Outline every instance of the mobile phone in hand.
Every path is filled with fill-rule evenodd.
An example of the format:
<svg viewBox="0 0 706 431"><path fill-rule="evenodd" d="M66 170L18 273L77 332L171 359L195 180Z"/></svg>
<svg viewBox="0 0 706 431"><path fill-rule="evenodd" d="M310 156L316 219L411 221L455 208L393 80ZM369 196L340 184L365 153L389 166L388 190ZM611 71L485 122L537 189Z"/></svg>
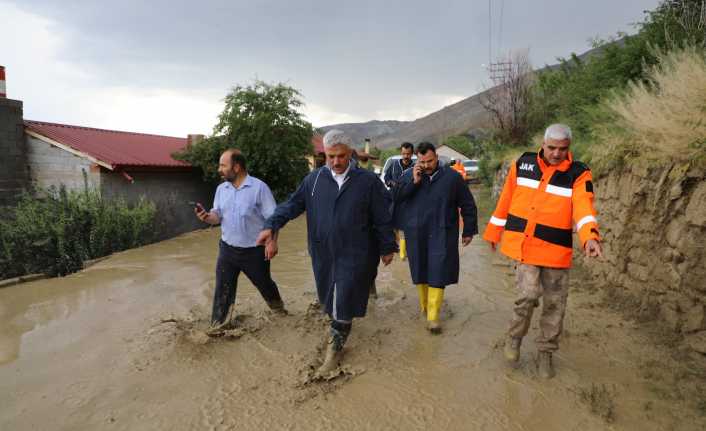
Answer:
<svg viewBox="0 0 706 431"><path fill-rule="evenodd" d="M198 202L194 202L192 201L188 203L190 204L189 205L196 208L199 211L206 211L202 204Z"/></svg>

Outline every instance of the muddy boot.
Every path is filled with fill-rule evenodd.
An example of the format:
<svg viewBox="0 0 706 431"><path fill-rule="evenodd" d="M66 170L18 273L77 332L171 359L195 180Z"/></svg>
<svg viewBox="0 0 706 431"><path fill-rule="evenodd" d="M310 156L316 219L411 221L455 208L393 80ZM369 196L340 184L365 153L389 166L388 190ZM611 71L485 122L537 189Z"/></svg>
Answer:
<svg viewBox="0 0 706 431"><path fill-rule="evenodd" d="M351 325L335 321L331 322L330 336L327 343L327 347L323 363L319 368L316 373L317 376L324 376L330 373L336 369L341 361L343 356L343 347L350 332Z"/></svg>
<svg viewBox="0 0 706 431"><path fill-rule="evenodd" d="M507 361L513 362L517 362L519 360L520 352L520 348L522 339L520 338L508 336L505 341L504 350L504 355Z"/></svg>
<svg viewBox="0 0 706 431"><path fill-rule="evenodd" d="M278 315L280 315L284 316L288 314L287 310L285 309L283 301L280 299L281 300L276 300L268 302L267 303L268 306L271 311Z"/></svg>
<svg viewBox="0 0 706 431"><path fill-rule="evenodd" d="M427 324L427 329L431 334L436 335L441 334L442 332L442 327L440 321L436 320L437 321L428 321Z"/></svg>
<svg viewBox="0 0 706 431"><path fill-rule="evenodd" d="M335 370L338 366L343 357L342 346L339 347L335 340L331 337L328 342L324 360L322 365L318 369L316 373L319 376L324 376Z"/></svg>
<svg viewBox="0 0 706 431"><path fill-rule="evenodd" d="M229 322L227 321L222 323L216 322L212 322L209 328L205 332L207 336L212 337L220 337L224 335L226 330L230 328Z"/></svg>
<svg viewBox="0 0 706 431"><path fill-rule="evenodd" d="M428 299L428 290L429 286L426 284L418 284L417 287L419 298L419 304L421 313L420 316L422 319L426 319L427 315Z"/></svg>
<svg viewBox="0 0 706 431"><path fill-rule="evenodd" d="M552 361L552 352L544 352L540 351L538 358L538 368L540 377L546 379L550 379L555 376L555 372Z"/></svg>
<svg viewBox="0 0 706 431"><path fill-rule="evenodd" d="M444 293L444 289L442 288L428 287L427 319L427 328L431 334L437 335L441 333L442 329L440 321L440 312L443 301Z"/></svg>

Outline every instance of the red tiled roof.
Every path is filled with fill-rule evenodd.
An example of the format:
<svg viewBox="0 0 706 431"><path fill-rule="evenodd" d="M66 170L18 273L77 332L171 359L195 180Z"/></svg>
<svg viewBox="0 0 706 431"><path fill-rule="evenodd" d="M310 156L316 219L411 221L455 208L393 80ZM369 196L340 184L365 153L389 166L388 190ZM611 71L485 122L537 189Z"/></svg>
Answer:
<svg viewBox="0 0 706 431"><path fill-rule="evenodd" d="M78 151L116 168L121 166L160 167L189 167L188 163L175 160L171 157L172 153L183 148L187 145L187 139L173 137L109 130L26 120L25 125L26 129L31 131Z"/></svg>

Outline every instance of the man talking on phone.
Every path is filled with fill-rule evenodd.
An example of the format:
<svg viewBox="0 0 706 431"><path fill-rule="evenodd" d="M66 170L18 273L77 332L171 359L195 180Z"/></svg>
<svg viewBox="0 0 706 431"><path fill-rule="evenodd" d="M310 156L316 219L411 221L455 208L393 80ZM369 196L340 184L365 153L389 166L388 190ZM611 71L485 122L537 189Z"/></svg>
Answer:
<svg viewBox="0 0 706 431"><path fill-rule="evenodd" d="M471 243L472 237L478 233L476 207L471 193L461 176L448 166L441 166L433 143L423 142L417 146L417 162L413 168L406 170L393 190L396 220L401 220L407 246L410 269L413 282L418 287L420 308L427 319L427 328L433 335L441 332L439 317L446 286L458 283L459 271L459 211L463 221L463 230L461 236L461 242L464 247Z"/></svg>
<svg viewBox="0 0 706 431"><path fill-rule="evenodd" d="M238 149L227 149L220 157L218 171L224 181L217 188L212 209L207 212L199 203L195 209L196 216L203 222L215 225L221 223L221 237L216 268L216 281L210 329L207 334L214 336L221 335L232 322L228 319L230 308L235 304L238 277L242 270L258 290L270 309L279 314L287 314L276 283L271 279L269 257L275 254L272 249L277 245L273 240L261 247L256 244L258 235L263 228L265 220L273 214L276 204L274 197L266 183L248 174L245 158Z"/></svg>

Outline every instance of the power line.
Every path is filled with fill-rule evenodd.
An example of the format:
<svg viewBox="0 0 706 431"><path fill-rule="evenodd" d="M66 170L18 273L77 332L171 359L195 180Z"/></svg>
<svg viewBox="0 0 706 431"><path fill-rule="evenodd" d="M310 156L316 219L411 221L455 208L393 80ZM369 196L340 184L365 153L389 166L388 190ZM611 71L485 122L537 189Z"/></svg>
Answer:
<svg viewBox="0 0 706 431"><path fill-rule="evenodd" d="M492 17L491 0L488 0L488 61L489 65L492 60Z"/></svg>
<svg viewBox="0 0 706 431"><path fill-rule="evenodd" d="M504 0L501 0L500 19L499 25L498 42L498 48L496 48L500 51L502 51L502 41L503 25L504 5Z"/></svg>

